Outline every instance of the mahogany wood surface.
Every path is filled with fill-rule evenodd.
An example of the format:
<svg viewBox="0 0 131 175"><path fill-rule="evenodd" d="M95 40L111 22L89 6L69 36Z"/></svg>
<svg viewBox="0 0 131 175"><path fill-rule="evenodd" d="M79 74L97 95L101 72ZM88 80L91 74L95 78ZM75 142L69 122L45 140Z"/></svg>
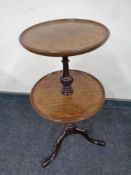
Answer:
<svg viewBox="0 0 131 175"><path fill-rule="evenodd" d="M73 94L69 96L66 96L62 94L62 85L59 80L62 75L62 71L53 72L53 73L47 75L38 81L33 88L30 96L31 102L32 105L35 111L42 117L53 121L65 123L70 123L74 122L88 118L94 114L99 111L103 104L105 95L103 86L101 84L98 80L91 75L87 73L79 71L73 70L69 71L72 77L73 75L74 81L72 85L73 90Z"/></svg>
<svg viewBox="0 0 131 175"><path fill-rule="evenodd" d="M49 21L35 25L27 29L21 34L19 39L21 44L28 50L32 52L37 54L56 57L59 56L71 56L85 53L93 50L99 47L108 39L109 35L109 30L102 24L94 21L82 19L59 19L61 20L57 20Z"/></svg>

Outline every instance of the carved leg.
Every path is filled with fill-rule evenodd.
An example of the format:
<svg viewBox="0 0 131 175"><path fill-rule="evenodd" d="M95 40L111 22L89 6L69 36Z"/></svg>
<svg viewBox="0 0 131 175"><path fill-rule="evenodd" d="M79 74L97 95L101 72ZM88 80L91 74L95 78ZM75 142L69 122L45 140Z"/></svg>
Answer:
<svg viewBox="0 0 131 175"><path fill-rule="evenodd" d="M95 139L89 136L89 132L85 129L76 128L77 133L83 135L86 139L92 143L102 146L105 146L105 142L104 141Z"/></svg>

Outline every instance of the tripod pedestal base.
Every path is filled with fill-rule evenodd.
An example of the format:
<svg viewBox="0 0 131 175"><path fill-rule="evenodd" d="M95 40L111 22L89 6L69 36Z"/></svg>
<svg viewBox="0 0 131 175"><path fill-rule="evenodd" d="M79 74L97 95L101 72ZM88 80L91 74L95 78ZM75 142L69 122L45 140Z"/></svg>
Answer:
<svg viewBox="0 0 131 175"><path fill-rule="evenodd" d="M61 134L58 138L55 144L53 152L42 164L43 167L45 167L51 163L55 158L57 155L59 151L63 141L65 140L63 139L69 135L76 134L80 134L86 138L86 139L92 143L96 144L100 146L105 146L105 142L104 141L95 139L89 136L89 134L88 130L85 129L81 129L79 128L73 124L69 124L65 125L65 126Z"/></svg>

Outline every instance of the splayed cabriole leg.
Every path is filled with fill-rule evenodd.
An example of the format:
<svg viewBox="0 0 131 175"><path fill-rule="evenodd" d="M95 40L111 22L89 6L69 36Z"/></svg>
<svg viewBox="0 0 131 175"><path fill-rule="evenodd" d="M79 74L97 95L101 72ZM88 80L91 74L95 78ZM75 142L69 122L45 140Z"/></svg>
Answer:
<svg viewBox="0 0 131 175"><path fill-rule="evenodd" d="M89 137L89 132L85 129L76 128L76 131L77 133L82 135L83 136L89 141L94 144L96 144L100 146L105 146L105 142L104 141L95 139L90 136Z"/></svg>
<svg viewBox="0 0 131 175"><path fill-rule="evenodd" d="M58 138L55 144L53 153L42 163L42 166L45 167L51 163L55 158L57 155L59 151L63 141L65 137L67 137L69 135L76 134L80 134L86 138L86 139L92 143L102 146L105 146L105 142L103 141L94 139L89 136L89 132L85 129L81 129L77 127L73 124L66 124L63 131L59 137Z"/></svg>
<svg viewBox="0 0 131 175"><path fill-rule="evenodd" d="M62 143L64 139L67 135L67 134L66 130L63 130L63 131L59 137L58 138L55 144L53 153L42 163L42 166L45 167L52 162L53 158L54 160L57 155L60 149Z"/></svg>

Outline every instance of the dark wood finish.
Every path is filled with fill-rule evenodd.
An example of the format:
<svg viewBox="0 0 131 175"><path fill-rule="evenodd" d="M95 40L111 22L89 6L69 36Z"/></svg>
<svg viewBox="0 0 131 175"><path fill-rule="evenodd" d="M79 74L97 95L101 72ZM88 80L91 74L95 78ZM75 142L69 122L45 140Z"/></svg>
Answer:
<svg viewBox="0 0 131 175"><path fill-rule="evenodd" d="M27 29L21 34L19 39L21 44L28 50L32 52L37 54L56 57L56 56L60 56L62 57L67 56L71 56L85 53L93 50L99 47L108 39L109 35L109 31L103 24L93 21L81 19L63 19L59 20L49 21L35 25Z"/></svg>
<svg viewBox="0 0 131 175"><path fill-rule="evenodd" d="M103 87L99 81L91 75L84 72L73 70L70 71L71 76L75 79L72 85L73 91L74 91L72 95L68 96L66 96L62 95L61 91L63 87L62 86L59 80L62 75L62 71L58 71L50 74L46 76L39 80L33 88L31 94L31 102L33 107L38 114L44 118L54 121L59 122L66 123L70 123L74 122L88 118L94 114L98 111L99 111L104 101L104 97L105 95Z"/></svg>
<svg viewBox="0 0 131 175"><path fill-rule="evenodd" d="M101 140L98 140L93 138L89 135L89 131L85 129L78 128L76 125L72 124L67 124L58 138L55 144L54 149L51 155L43 162L42 161L42 166L45 167L49 165L55 158L57 155L64 140L67 136L74 134L79 134L83 136L90 142L94 144L96 144L100 146L105 146L105 142Z"/></svg>
<svg viewBox="0 0 131 175"><path fill-rule="evenodd" d="M62 61L63 65L63 75L60 79L61 82L63 86L62 93L64 95L71 95L73 93L73 89L72 89L71 85L73 82L73 77L71 77L69 71L69 67L68 63L69 61L68 57L63 57Z"/></svg>

